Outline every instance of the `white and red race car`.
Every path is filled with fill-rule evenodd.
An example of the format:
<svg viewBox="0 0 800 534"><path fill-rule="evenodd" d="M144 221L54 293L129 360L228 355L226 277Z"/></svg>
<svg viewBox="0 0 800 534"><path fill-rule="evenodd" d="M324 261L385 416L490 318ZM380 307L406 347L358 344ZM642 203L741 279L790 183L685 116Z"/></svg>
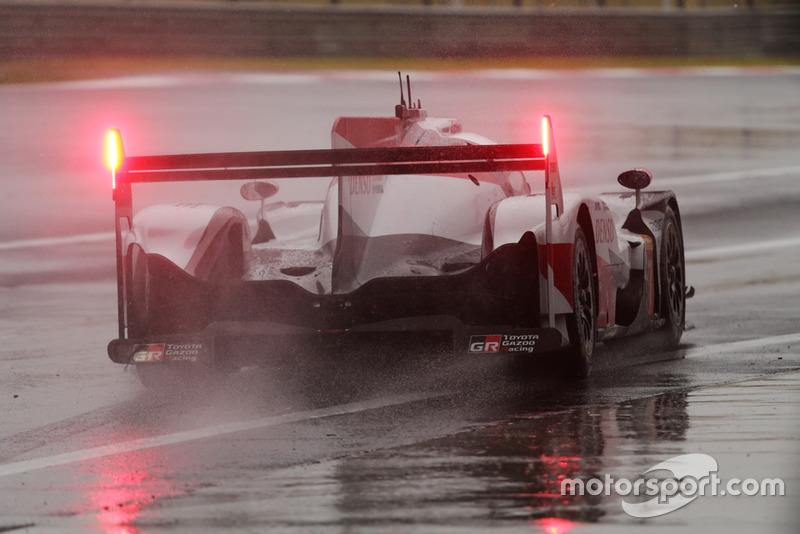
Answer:
<svg viewBox="0 0 800 534"><path fill-rule="evenodd" d="M551 120L543 116L541 144L502 145L463 131L459 120L433 118L403 98L391 117L343 117L334 121L331 150L315 150L125 157L119 131L109 131L108 157L113 176L116 225L119 335L107 349L113 362L135 365L145 384L156 383L171 370L195 367L231 369L339 347L380 344L462 353L513 355L532 359L541 353L557 353L571 378L587 376L598 341L650 332L663 337L665 346L676 347L684 330L686 289L680 211L671 191L643 192L652 178L643 168L622 172L618 183L634 191L600 194L562 193ZM134 184L203 181L241 182L241 196L262 203L250 213L230 205L190 204L156 204L134 212L132 194ZM281 180L297 180L328 176L327 195L316 200L277 200Z"/></svg>

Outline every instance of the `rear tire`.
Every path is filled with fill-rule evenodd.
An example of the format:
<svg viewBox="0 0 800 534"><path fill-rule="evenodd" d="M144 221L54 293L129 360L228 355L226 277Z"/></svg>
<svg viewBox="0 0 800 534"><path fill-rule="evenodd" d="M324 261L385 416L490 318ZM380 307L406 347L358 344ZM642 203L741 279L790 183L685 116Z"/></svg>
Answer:
<svg viewBox="0 0 800 534"><path fill-rule="evenodd" d="M128 277L127 284L129 294L128 307L128 323L129 335L133 338L145 338L149 335L147 331L149 304L149 279L147 255L139 245L135 244L129 248L127 273Z"/></svg>
<svg viewBox="0 0 800 534"><path fill-rule="evenodd" d="M591 251L583 229L578 227L575 238L573 253L573 271L572 275L573 291L573 313L567 317L567 324L570 341L570 346L566 352L564 375L567 380L580 380L586 378L589 374L596 341L597 293Z"/></svg>
<svg viewBox="0 0 800 534"><path fill-rule="evenodd" d="M686 299L685 286L685 270L684 249L681 229L677 222L677 218L671 208L667 208L664 219L659 267L661 275L661 289L660 294L661 312L666 321L662 331L665 336L665 344L671 349L677 349L685 327L685 303Z"/></svg>

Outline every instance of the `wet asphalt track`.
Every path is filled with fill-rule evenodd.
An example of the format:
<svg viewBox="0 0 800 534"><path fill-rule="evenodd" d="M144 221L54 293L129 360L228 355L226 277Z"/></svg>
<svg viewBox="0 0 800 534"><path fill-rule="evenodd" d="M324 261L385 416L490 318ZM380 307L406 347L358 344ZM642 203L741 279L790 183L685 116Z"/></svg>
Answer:
<svg viewBox="0 0 800 534"><path fill-rule="evenodd" d="M615 175L629 166L645 166L678 193L684 215L688 279L698 290L686 313L691 328L680 351L669 354L627 343L604 347L598 355L592 380L578 386L559 383L543 369L539 378L522 380L507 371L503 362L479 359L431 360L426 355L397 362L390 354L378 354L366 362L318 362L301 372L250 369L204 390L155 395L144 390L131 372L108 361L104 344L116 334L112 243L103 235L111 229L112 204L97 150L105 127L121 127L130 153L326 147L331 120L340 114L390 114L398 93L392 73L329 76L181 75L74 84L0 87L0 181L0 531L129 533L202 531L263 532L429 532L505 530L523 532L701 531L706 532L797 531L800 478L800 218L800 73L708 71L647 76L625 70L601 74L534 75L517 72L419 76L413 91L434 114L462 117L467 128L505 142L536 141L538 114L553 115L562 173L574 186L615 188ZM636 520L623 512L619 495L561 497L561 477L634 477L659 462L693 452L715 457L721 478L783 478L785 497L704 497L662 517Z"/></svg>

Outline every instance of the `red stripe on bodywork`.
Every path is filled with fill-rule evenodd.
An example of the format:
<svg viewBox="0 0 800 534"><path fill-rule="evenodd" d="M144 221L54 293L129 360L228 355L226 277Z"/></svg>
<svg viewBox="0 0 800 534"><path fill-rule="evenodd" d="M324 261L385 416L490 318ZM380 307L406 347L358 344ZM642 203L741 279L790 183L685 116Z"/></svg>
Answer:
<svg viewBox="0 0 800 534"><path fill-rule="evenodd" d="M597 325L599 327L606 326L615 323L615 313L616 289L610 264L598 254L596 257L597 264L598 288Z"/></svg>
<svg viewBox="0 0 800 534"><path fill-rule="evenodd" d="M564 296L571 307L573 306L572 284L573 268L573 254L574 244L568 243L556 243L552 245L552 260L554 276L554 287ZM543 277L547 278L547 249L545 244L539 244L538 248L540 271Z"/></svg>
<svg viewBox="0 0 800 534"><path fill-rule="evenodd" d="M608 262L600 256L596 256L598 281L597 326L606 326L615 322L615 300L616 294L611 269ZM574 306L572 287L574 244L557 243L552 245L553 249L553 260L554 286L565 298L570 306ZM543 243L538 245L540 273L547 278L546 259L546 247Z"/></svg>

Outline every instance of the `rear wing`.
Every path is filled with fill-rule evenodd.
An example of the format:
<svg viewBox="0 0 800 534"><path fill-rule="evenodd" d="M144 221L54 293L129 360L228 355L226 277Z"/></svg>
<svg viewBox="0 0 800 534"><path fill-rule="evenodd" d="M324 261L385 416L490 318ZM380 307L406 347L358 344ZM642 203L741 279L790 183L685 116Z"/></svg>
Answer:
<svg viewBox="0 0 800 534"><path fill-rule="evenodd" d="M548 298L550 302L550 327L554 326L552 299L554 295L551 244L552 221L551 206L555 203L558 217L564 210L550 117L545 115L542 119L542 144L517 144L397 147L222 153L162 155L126 157L121 135L117 129L108 131L106 159L112 174L112 188L115 205L115 220L120 339L126 338L126 269L124 237L132 227L132 184L216 180L246 180L381 175L460 174L507 171L544 171L546 198L546 237L548 272Z"/></svg>

